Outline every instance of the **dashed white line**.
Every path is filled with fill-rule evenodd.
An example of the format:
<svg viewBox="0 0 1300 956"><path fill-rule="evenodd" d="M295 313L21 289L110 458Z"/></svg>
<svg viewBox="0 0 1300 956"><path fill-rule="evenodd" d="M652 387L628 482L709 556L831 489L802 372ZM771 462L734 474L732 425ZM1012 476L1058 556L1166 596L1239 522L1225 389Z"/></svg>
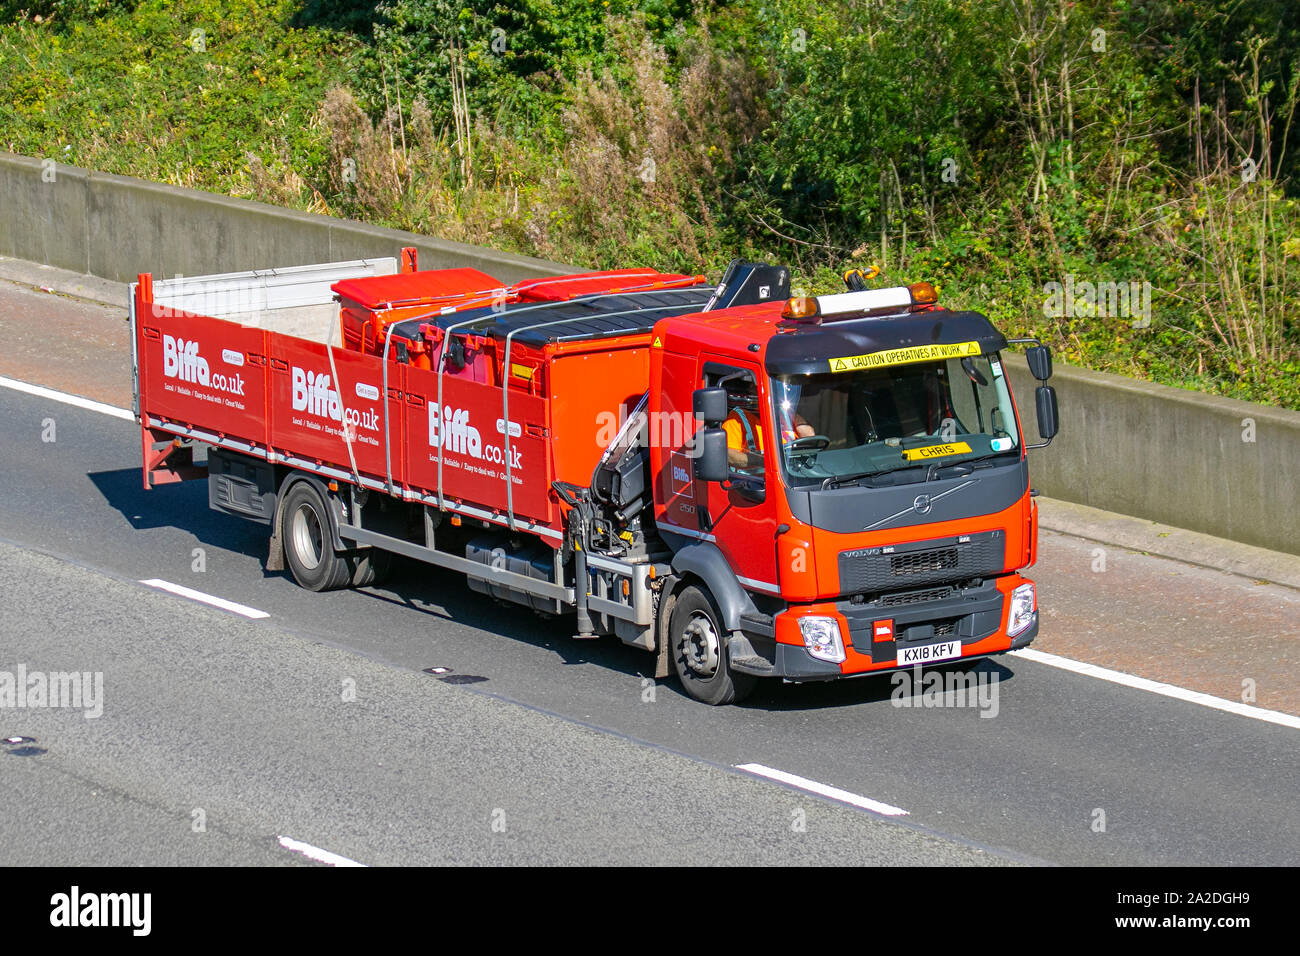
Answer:
<svg viewBox="0 0 1300 956"><path fill-rule="evenodd" d="M148 579L138 582L144 585L168 592L238 614L251 619L258 619L270 617L268 613L257 609L163 580L159 579Z"/></svg>
<svg viewBox="0 0 1300 956"><path fill-rule="evenodd" d="M0 376L0 386L38 397L44 398L129 421L135 421L135 415L130 410L74 395Z"/></svg>
<svg viewBox="0 0 1300 956"><path fill-rule="evenodd" d="M1221 698L1169 684L1058 656L1031 648L1025 648L1011 653L1026 659L1072 672L1245 717L1300 729L1300 717Z"/></svg>
<svg viewBox="0 0 1300 956"><path fill-rule="evenodd" d="M887 816L901 816L910 815L904 809L809 779L755 763L736 765L736 769L777 781L797 788Z"/></svg>
<svg viewBox="0 0 1300 956"><path fill-rule="evenodd" d="M366 867L367 865L306 843L282 835L277 837L280 846L303 855L313 860L337 867Z"/></svg>

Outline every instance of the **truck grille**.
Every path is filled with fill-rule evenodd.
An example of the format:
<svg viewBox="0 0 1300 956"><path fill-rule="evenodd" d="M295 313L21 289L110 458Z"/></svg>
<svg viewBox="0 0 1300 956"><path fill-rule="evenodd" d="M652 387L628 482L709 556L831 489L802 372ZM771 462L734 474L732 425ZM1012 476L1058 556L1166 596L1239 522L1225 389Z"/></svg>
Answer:
<svg viewBox="0 0 1300 956"><path fill-rule="evenodd" d="M929 597L910 598L920 585L991 576L1001 572L1005 563L1005 534L1000 530L979 534L896 546L887 551L881 547L843 551L838 558L841 593L875 593L909 589L909 594L899 596L899 603L936 599Z"/></svg>
<svg viewBox="0 0 1300 956"><path fill-rule="evenodd" d="M936 639L952 639L958 637L962 617L951 617L898 628L896 640L900 643L925 642Z"/></svg>
<svg viewBox="0 0 1300 956"><path fill-rule="evenodd" d="M883 595L880 601L881 605L887 607L895 607L941 600L948 598L956 591L950 585L945 587L903 592Z"/></svg>
<svg viewBox="0 0 1300 956"><path fill-rule="evenodd" d="M890 560L890 570L892 575L901 576L923 574L956 568L958 564L958 553L956 548L947 548L924 551L892 556Z"/></svg>

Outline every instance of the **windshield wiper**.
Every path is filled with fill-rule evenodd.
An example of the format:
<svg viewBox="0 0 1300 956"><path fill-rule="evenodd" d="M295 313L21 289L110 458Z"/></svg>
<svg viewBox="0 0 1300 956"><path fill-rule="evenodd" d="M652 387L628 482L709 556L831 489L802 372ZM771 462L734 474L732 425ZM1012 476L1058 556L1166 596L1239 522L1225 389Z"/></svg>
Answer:
<svg viewBox="0 0 1300 956"><path fill-rule="evenodd" d="M876 487L926 482L946 478L957 477L971 473L977 465L987 459L1004 455L1011 452L999 452L947 464L929 462L924 467L917 465L837 476L831 476L823 480L821 490L825 491L847 484L856 483ZM898 477L908 472L915 472L907 477ZM941 475L940 471L949 473Z"/></svg>
<svg viewBox="0 0 1300 956"><path fill-rule="evenodd" d="M895 477L907 471L919 470L919 466L895 467L884 471L878 470L840 476L832 476L824 480L821 487L823 491L849 483L868 483L874 487L880 487L885 485L906 484L924 480L924 473L901 480Z"/></svg>
<svg viewBox="0 0 1300 956"><path fill-rule="evenodd" d="M1020 448L1014 448L1004 451L987 453L976 457L964 460L961 464L973 464L986 462L990 459L1004 456L1014 454L1018 455Z"/></svg>
<svg viewBox="0 0 1300 956"><path fill-rule="evenodd" d="M821 490L825 491L850 482L857 482L865 478L869 478L877 475L878 471L868 471L859 473L827 477L821 484Z"/></svg>
<svg viewBox="0 0 1300 956"><path fill-rule="evenodd" d="M939 476L937 471L952 469L968 469L955 475L951 474L942 477L956 477L962 474L969 474L976 466L986 463L990 459L1019 453L1019 448L1013 448L1006 451L988 453L945 464L934 461L926 463L922 471L922 465L908 465L881 470L874 470L827 477L822 482L821 487L823 491L854 483L867 484L876 487L888 484L908 484L936 480ZM916 470L916 475L900 480L895 477L904 472Z"/></svg>

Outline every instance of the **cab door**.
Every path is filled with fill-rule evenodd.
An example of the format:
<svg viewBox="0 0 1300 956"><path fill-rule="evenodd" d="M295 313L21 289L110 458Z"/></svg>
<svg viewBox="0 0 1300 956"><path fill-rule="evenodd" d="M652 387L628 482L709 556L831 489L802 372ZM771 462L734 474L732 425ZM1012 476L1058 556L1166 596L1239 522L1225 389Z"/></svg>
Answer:
<svg viewBox="0 0 1300 956"><path fill-rule="evenodd" d="M700 531L710 535L746 588L779 595L775 542L776 512L775 496L781 493L775 457L777 447L766 386L758 366L706 355L701 359L697 387L723 387L728 392L728 415L723 427L728 433L728 482L696 482L695 498L704 505L698 515Z"/></svg>

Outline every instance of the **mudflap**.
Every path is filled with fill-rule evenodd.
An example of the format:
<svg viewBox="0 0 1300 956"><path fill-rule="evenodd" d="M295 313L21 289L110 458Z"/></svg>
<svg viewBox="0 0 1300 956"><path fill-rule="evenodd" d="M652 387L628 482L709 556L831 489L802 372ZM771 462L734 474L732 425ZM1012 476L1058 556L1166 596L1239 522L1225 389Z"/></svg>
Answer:
<svg viewBox="0 0 1300 956"><path fill-rule="evenodd" d="M676 587L677 579L671 577L663 586L663 596L659 603L656 631L657 642L655 670L653 676L657 680L667 679L674 674L669 654L671 642L668 627L672 612L676 602L676 595L671 591Z"/></svg>
<svg viewBox="0 0 1300 956"><path fill-rule="evenodd" d="M269 549L265 567L268 572L280 572L286 570L285 560L282 539L282 499L278 495L276 503L269 542Z"/></svg>
<svg viewBox="0 0 1300 956"><path fill-rule="evenodd" d="M193 461L193 449L171 433L141 425L143 487L148 490L163 484L206 478L208 473L206 466L195 465Z"/></svg>

